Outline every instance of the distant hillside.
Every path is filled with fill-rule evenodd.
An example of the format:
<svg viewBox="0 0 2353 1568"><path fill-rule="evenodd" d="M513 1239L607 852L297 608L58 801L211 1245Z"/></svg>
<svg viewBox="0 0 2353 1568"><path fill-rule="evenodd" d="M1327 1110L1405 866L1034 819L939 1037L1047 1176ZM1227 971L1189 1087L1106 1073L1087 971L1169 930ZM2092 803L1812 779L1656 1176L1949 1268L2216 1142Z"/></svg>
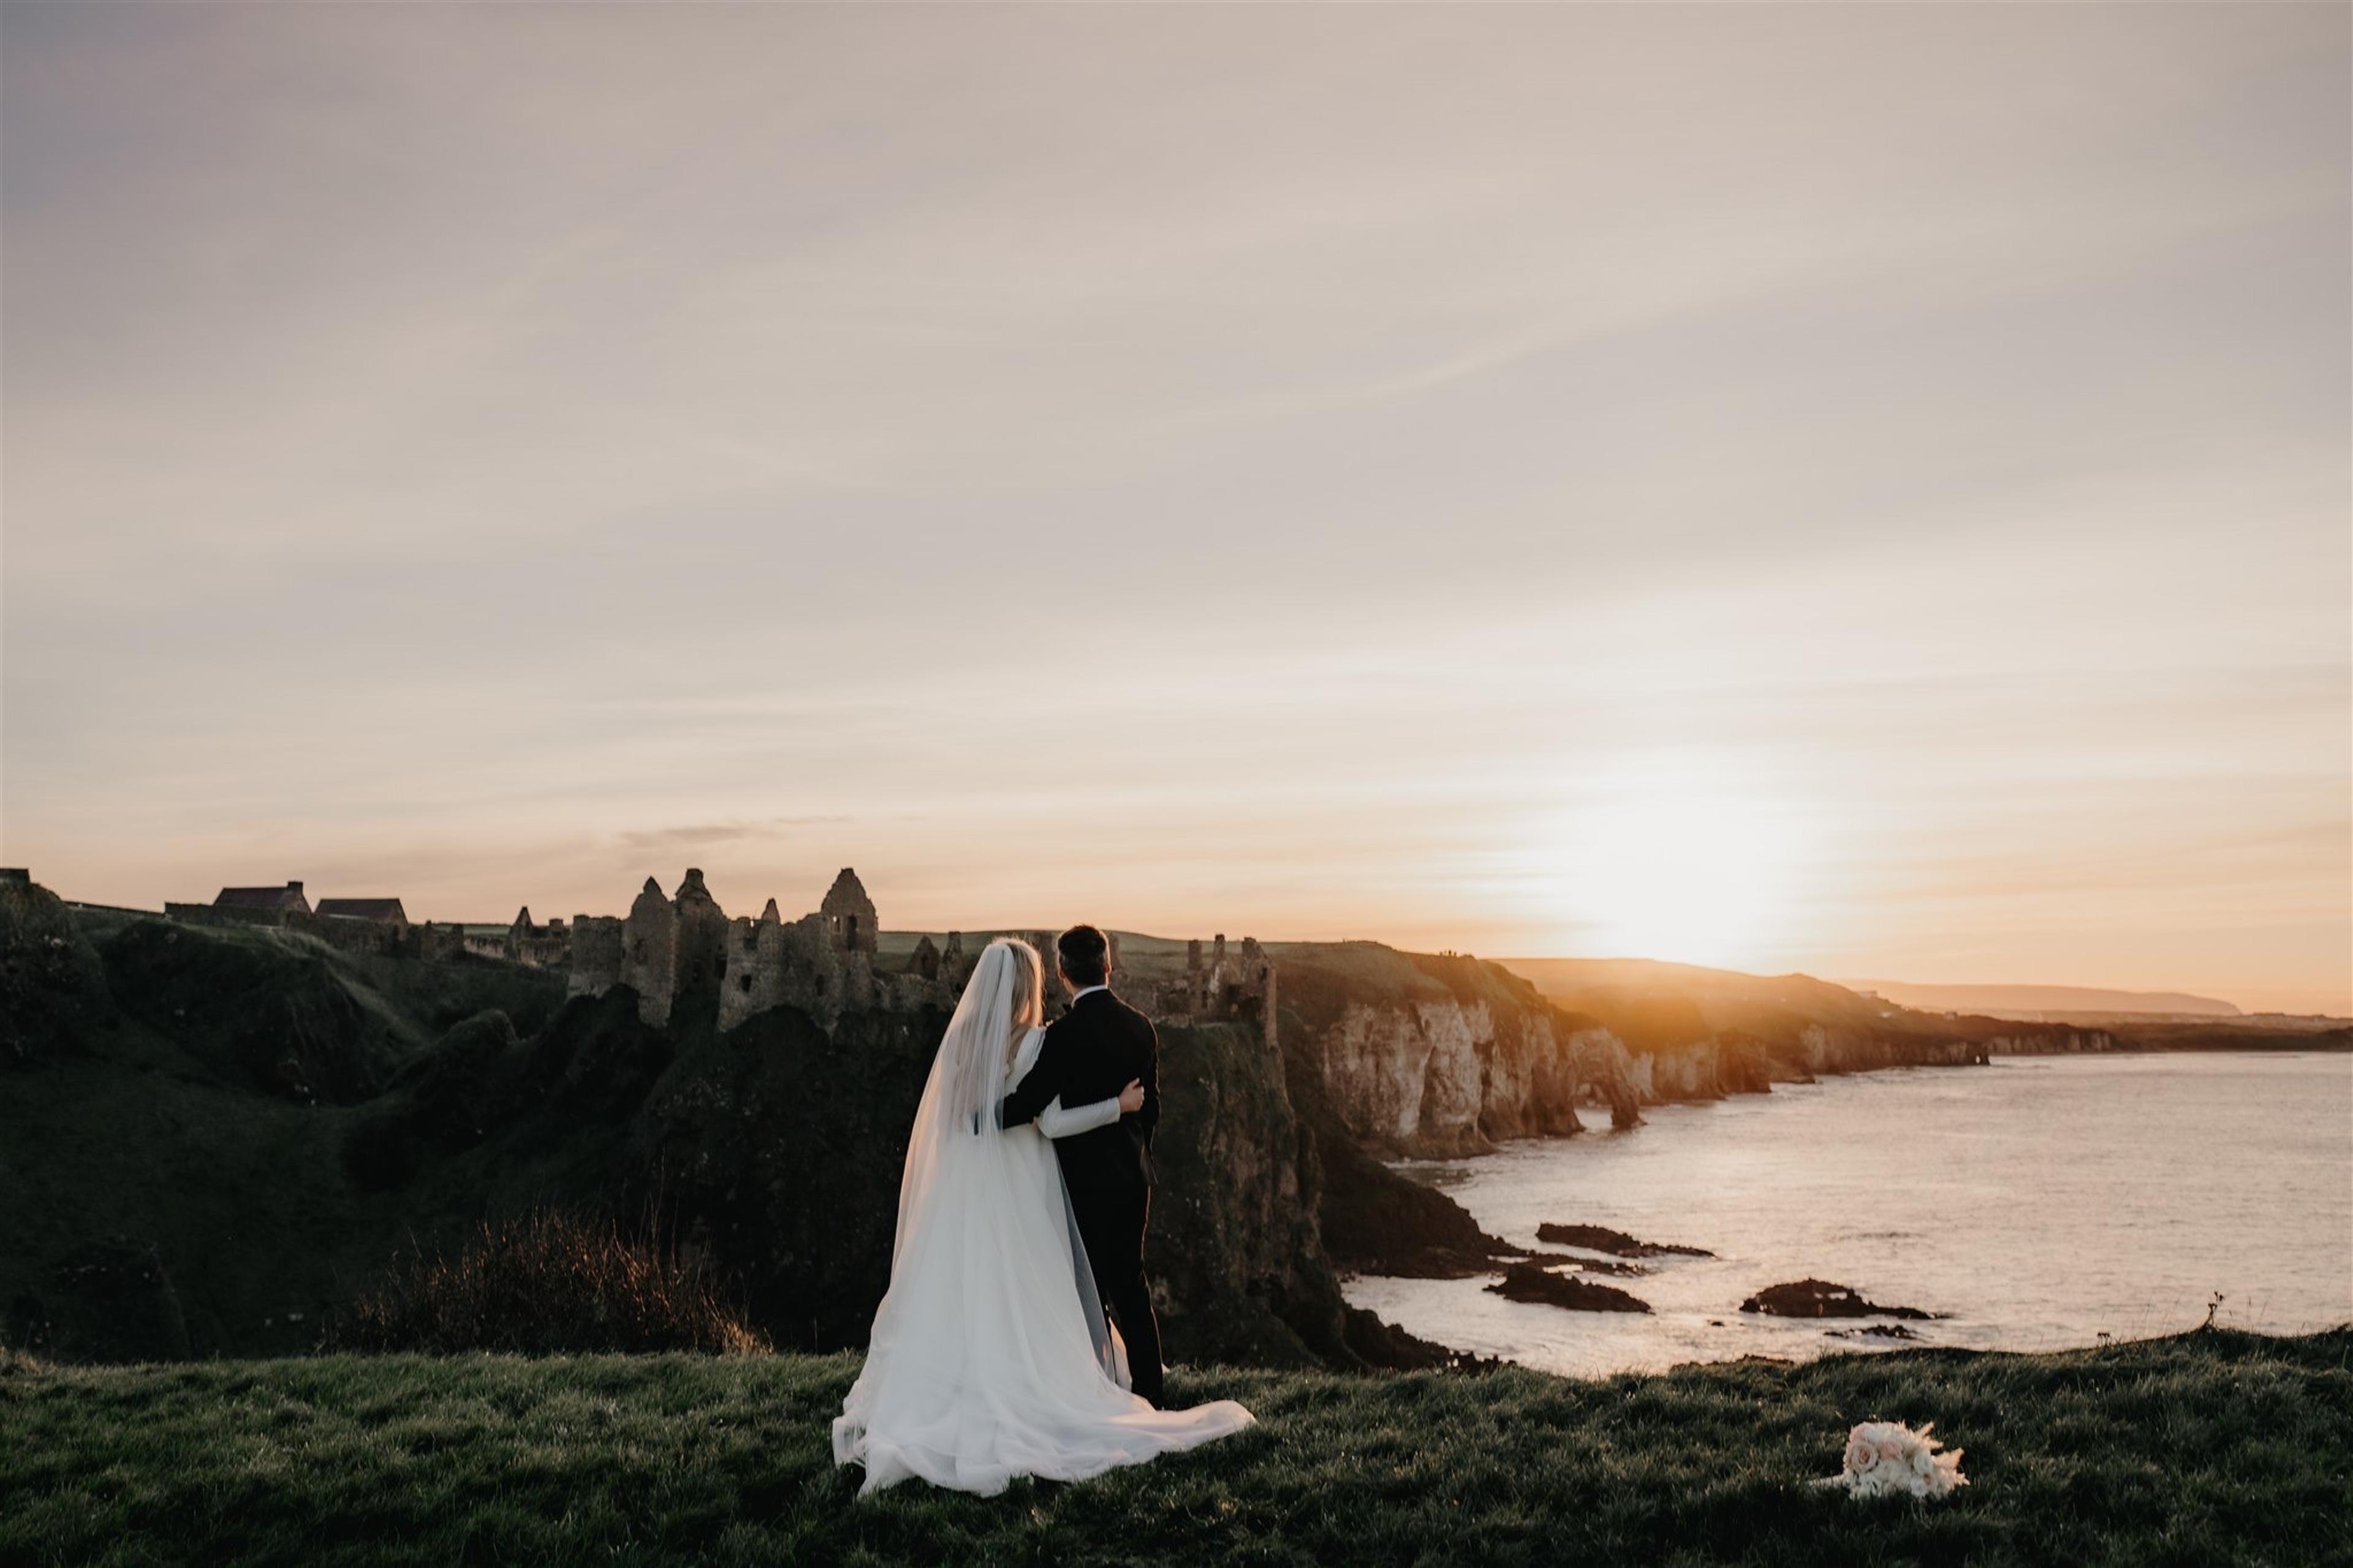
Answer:
<svg viewBox="0 0 2353 1568"><path fill-rule="evenodd" d="M1778 1015L1813 1023L1870 1027L1881 1026L1893 1005L1866 998L1839 984L1799 973L1767 976L1657 960L1618 958L1504 958L1494 961L1531 982L1555 1003L1600 1016L1636 1046L1680 1044L1725 1027L1760 1029L1760 1015Z"/></svg>
<svg viewBox="0 0 2353 1568"><path fill-rule="evenodd" d="M1902 1005L1932 1010L1952 1010L1996 1016L2035 1016L2058 1013L2188 1015L2204 1016L2242 1016L2242 1009L2227 1001L2179 993L2150 993L2084 986L2037 984L1928 984L1881 980L1846 980L1836 983L1855 990L1869 990Z"/></svg>
<svg viewBox="0 0 2353 1568"><path fill-rule="evenodd" d="M1637 1050L1670 1048L1716 1031L1737 1030L1785 1040L1808 1025L1887 1038L1951 1037L1987 1040L2001 1055L2085 1049L2343 1049L2353 1045L2353 1033L2340 1021L2245 1014L2230 1003L2191 995L2057 986L1928 986L1870 981L1836 983L1798 973L1768 976L1644 959L1512 958L1495 961L1529 981L1558 1005L1599 1017ZM2063 1042L2051 1031L2079 1030L2108 1039L2105 1045ZM2042 997L2073 1004L2029 1005Z"/></svg>

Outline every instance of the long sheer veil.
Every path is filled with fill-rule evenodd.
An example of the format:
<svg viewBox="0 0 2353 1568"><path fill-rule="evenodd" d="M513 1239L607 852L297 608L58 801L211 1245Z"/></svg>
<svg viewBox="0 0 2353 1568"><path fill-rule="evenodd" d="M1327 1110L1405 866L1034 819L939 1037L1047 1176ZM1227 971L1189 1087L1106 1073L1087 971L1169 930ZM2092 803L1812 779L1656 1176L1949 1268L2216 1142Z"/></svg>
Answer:
<svg viewBox="0 0 2353 1568"><path fill-rule="evenodd" d="M937 1221L938 1199L946 1184L968 1184L977 1173L972 1166L1000 1152L994 1145L1008 1136L1036 1137L1030 1128L999 1129L997 1108L1011 1087L1014 1060L1029 1041L1010 1028L1026 972L1015 950L1029 945L1004 938L986 946L948 1023L918 1106L902 1173L892 1259L893 1281L903 1276L912 1241ZM1096 1362L1121 1388L1129 1386L1124 1347L1105 1317L1068 1193L1058 1174L1053 1186L1071 1258L1071 1289L1082 1313ZM957 1185L959 1198L970 1195L967 1186ZM1033 967L1039 962L1033 950L1028 950ZM880 1311L875 1332L883 1329Z"/></svg>

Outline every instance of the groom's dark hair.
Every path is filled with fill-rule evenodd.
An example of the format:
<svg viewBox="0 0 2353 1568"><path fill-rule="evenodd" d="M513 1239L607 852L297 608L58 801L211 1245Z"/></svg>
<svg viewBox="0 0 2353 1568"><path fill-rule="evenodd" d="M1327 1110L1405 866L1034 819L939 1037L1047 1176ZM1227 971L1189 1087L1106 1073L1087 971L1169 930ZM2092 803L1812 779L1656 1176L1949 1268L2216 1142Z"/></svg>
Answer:
<svg viewBox="0 0 2353 1568"><path fill-rule="evenodd" d="M1081 924L1065 931L1055 943L1061 973L1075 985L1081 987L1105 984L1108 976L1108 941L1100 930L1091 924Z"/></svg>

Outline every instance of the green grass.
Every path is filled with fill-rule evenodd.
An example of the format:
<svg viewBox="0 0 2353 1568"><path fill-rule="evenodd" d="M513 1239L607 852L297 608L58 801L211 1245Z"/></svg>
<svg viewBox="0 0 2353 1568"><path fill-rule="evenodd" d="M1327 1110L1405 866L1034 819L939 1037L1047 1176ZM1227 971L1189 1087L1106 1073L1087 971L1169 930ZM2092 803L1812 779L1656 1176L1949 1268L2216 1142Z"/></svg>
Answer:
<svg viewBox="0 0 2353 1568"><path fill-rule="evenodd" d="M2323 1563L2353 1562L2353 1330L2293 1339L2211 1331L2090 1351L2028 1355L1934 1350L1835 1357L1803 1366L1739 1363L1587 1383L1522 1371L1381 1378L1217 1370L1178 1373L1176 1398L1240 1397L1261 1417L1257 1428L1198 1450L1073 1486L1021 1483L993 1500L907 1485L864 1502L830 1462L828 1426L858 1365L854 1357L360 1357L0 1373L0 1563ZM1966 1454L1969 1487L1948 1500L1857 1502L1803 1484L1835 1468L1847 1426L1873 1416L1926 1422Z"/></svg>

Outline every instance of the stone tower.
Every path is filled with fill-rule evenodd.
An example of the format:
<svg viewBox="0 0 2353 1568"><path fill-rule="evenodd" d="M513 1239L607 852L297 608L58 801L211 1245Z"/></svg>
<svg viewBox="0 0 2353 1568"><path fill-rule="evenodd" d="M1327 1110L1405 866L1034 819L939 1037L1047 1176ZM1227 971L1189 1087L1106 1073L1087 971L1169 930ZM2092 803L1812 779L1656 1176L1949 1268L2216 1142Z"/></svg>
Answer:
<svg viewBox="0 0 2353 1568"><path fill-rule="evenodd" d="M907 972L918 974L926 980L937 979L942 957L938 948L929 935L922 937L907 966Z"/></svg>
<svg viewBox="0 0 2353 1568"><path fill-rule="evenodd" d="M786 996L787 940L776 900L771 897L757 920L737 919L727 927L725 967L717 1016L718 1026L724 1032L749 1017L782 1003Z"/></svg>
<svg viewBox="0 0 2353 1568"><path fill-rule="evenodd" d="M852 868L842 868L819 908L834 946L844 952L862 952L871 957L876 951L877 910Z"/></svg>
<svg viewBox="0 0 2353 1568"><path fill-rule="evenodd" d="M625 921L620 980L638 991L640 1019L658 1028L668 1022L675 993L678 931L677 912L654 879L649 877Z"/></svg>
<svg viewBox="0 0 2353 1568"><path fill-rule="evenodd" d="M677 922L676 1004L700 1013L713 1006L726 968L728 920L706 887L700 868L688 868L673 900Z"/></svg>

